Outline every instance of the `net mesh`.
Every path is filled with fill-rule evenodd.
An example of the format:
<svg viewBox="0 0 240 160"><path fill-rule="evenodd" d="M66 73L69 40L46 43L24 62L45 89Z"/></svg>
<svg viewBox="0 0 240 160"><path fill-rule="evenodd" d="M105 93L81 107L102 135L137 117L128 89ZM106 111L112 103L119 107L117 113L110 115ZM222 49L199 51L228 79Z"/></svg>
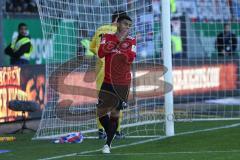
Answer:
<svg viewBox="0 0 240 160"><path fill-rule="evenodd" d="M151 79L142 76L146 74L150 68L161 68L161 70L151 75L152 79L158 75L162 77L162 69L160 56L154 57L160 54L160 37L160 14L153 14L151 1L146 0L140 1L128 1L123 0L111 1L85 0L72 0L68 1L62 0L58 1L52 0L37 0L38 7L45 39L50 39L53 44L53 53L49 53L46 60L46 69L48 81L47 92L48 101L43 113L39 128L36 135L36 138L57 136L74 131L81 131L88 137L97 136L93 132L97 131L96 120L96 103L97 103L95 75L95 62L98 57L85 55L89 46L80 45L83 40L90 41L98 27L111 23L112 12L121 10L126 11L133 21L133 26L131 30L131 36L137 36L137 43L139 54L137 54L137 59L141 63L136 63L133 73L134 77L139 76L143 78L140 82L136 79L136 83L140 83L139 88L132 86L131 91L134 102L129 108L123 111L122 129L126 136L159 136L163 131L162 123L164 117L162 116L163 110L162 102L158 101L155 94L149 95L147 99L142 95L135 94L138 89L141 92L147 89L144 85ZM153 81L159 81L156 77ZM137 72L140 67L142 70ZM155 61L154 58L160 58Z"/></svg>
<svg viewBox="0 0 240 160"><path fill-rule="evenodd" d="M133 26L131 30L131 35L137 38L137 58L133 68L132 98L136 103L124 111L122 124L123 132L128 136L158 136L164 134L164 107L163 94L172 87L163 82L163 75L166 70L161 66L162 60L161 6L159 0L67 0L37 0L43 31L45 39L52 41L53 52L47 56L46 63L48 83L47 90L48 101L44 110L36 138L50 137L60 135L74 131L82 131L88 136L96 136L96 99L95 68L96 57L86 56L86 49L81 45L81 41L85 39L90 41L96 29L104 24L110 24L112 13L117 10L124 10L133 20ZM240 116L239 85L239 40L240 28L239 23L240 3L236 0L211 0L207 1L199 0L176 0L171 3L171 34L173 63L174 116L175 120L187 122L217 120L239 120ZM229 32L219 35L224 29L227 23L233 35ZM202 127L204 123L197 123L190 129L194 130ZM176 128L183 127L176 122ZM206 127L211 126L205 123ZM159 91L159 86L163 86Z"/></svg>

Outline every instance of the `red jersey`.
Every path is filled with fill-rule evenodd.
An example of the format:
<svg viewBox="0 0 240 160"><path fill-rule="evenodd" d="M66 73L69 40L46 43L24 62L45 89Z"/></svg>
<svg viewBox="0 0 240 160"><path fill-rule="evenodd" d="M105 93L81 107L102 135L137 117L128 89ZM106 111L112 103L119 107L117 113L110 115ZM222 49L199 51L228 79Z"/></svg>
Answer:
<svg viewBox="0 0 240 160"><path fill-rule="evenodd" d="M131 79L131 72L130 74L131 69L131 65L136 56L136 40L130 36L127 37L124 41L120 42L118 38L115 34L105 34L102 38L98 52L98 56L101 58L105 57L105 71L104 82L107 83L121 85L130 85Z"/></svg>

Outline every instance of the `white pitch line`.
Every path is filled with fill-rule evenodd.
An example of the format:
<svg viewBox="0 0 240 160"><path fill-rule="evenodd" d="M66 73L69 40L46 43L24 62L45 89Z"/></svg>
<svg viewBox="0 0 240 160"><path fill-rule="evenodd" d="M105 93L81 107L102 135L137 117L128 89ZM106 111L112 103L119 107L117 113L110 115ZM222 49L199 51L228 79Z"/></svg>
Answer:
<svg viewBox="0 0 240 160"><path fill-rule="evenodd" d="M204 154L213 153L240 153L240 150L232 150L226 151L228 150L224 150L220 151L204 151L188 152L169 152L147 153L129 153L113 154L108 154L108 156L135 156L152 155L165 155L182 154L202 154L206 153ZM94 154L90 155L92 154L85 154L79 155L79 154L76 156L84 157L88 157L103 156L107 156L104 154L97 154L99 155Z"/></svg>
<svg viewBox="0 0 240 160"><path fill-rule="evenodd" d="M233 128L239 126L240 126L240 123L236 123L236 124L227 125L219 127L217 127L206 129L198 130L194 131L190 131L176 134L172 137L178 136L192 134L201 132L205 132L217 130L222 129ZM63 158L68 157L78 156L91 153L99 152L102 150L100 149L96 149L98 150L84 151L84 152L68 154L62 155L51 157L39 159L40 160L50 160ZM145 140L137 142L135 142L128 144L121 145L112 147L112 149L122 148L131 146L136 145L137 145L154 141L165 139L169 138L169 136L161 136L163 137L159 137Z"/></svg>

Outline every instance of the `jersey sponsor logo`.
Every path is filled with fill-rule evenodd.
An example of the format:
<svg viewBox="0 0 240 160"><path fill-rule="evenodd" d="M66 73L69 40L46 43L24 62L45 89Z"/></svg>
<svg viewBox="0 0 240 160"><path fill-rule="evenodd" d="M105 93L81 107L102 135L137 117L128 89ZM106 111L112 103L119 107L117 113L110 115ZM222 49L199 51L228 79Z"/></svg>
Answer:
<svg viewBox="0 0 240 160"><path fill-rule="evenodd" d="M129 49L131 47L131 43L128 41L124 41L126 42L122 42L120 45L120 48L124 50Z"/></svg>
<svg viewBox="0 0 240 160"><path fill-rule="evenodd" d="M121 43L120 43L119 47L121 51L125 52L129 51L132 45L133 44L129 41L125 41Z"/></svg>
<svg viewBox="0 0 240 160"><path fill-rule="evenodd" d="M122 53L121 52L121 51L117 49L113 49L112 52L118 54Z"/></svg>

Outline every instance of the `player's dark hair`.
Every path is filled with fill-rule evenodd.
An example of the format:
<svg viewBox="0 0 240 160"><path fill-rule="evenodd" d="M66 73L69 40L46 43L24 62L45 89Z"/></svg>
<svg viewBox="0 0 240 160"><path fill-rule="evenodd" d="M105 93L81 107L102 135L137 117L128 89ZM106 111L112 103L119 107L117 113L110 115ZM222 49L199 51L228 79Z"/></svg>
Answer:
<svg viewBox="0 0 240 160"><path fill-rule="evenodd" d="M24 23L20 23L18 26L18 30L20 30L21 27L26 27L28 26Z"/></svg>
<svg viewBox="0 0 240 160"><path fill-rule="evenodd" d="M128 20L132 22L132 19L127 15L122 15L124 16L120 16L117 21L117 22L121 22L123 20Z"/></svg>
<svg viewBox="0 0 240 160"><path fill-rule="evenodd" d="M128 14L124 11L120 10L121 11L115 11L112 15L112 23L118 18L121 16L127 15Z"/></svg>

